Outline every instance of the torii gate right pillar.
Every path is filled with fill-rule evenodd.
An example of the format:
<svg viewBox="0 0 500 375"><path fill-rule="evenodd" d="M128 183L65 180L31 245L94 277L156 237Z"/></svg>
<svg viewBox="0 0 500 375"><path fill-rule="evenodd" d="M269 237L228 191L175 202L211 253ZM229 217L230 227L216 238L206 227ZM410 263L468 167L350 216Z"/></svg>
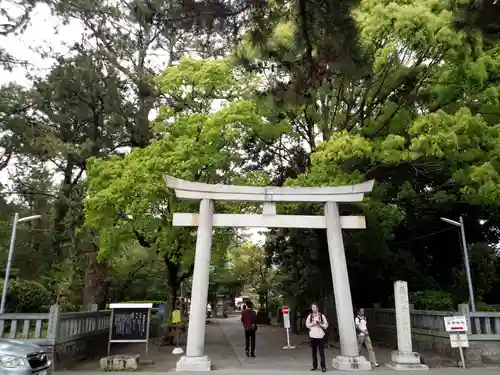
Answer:
<svg viewBox="0 0 500 375"><path fill-rule="evenodd" d="M372 370L372 364L367 361L365 357L359 355L359 350L352 307L352 301L348 273L339 213L337 202L326 202L324 210L325 212L327 237L336 308L341 350L341 355L333 359L332 363L332 367L340 371Z"/></svg>

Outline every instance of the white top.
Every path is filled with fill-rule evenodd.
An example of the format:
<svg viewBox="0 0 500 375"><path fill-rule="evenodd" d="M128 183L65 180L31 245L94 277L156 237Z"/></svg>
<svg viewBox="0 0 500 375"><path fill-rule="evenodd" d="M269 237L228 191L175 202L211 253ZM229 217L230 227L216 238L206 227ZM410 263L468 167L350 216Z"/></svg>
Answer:
<svg viewBox="0 0 500 375"><path fill-rule="evenodd" d="M154 304L150 303L111 303L110 306L111 309L130 308L152 308Z"/></svg>
<svg viewBox="0 0 500 375"><path fill-rule="evenodd" d="M207 304L207 311L211 312L212 311L212 307L211 304Z"/></svg>
<svg viewBox="0 0 500 375"><path fill-rule="evenodd" d="M363 335L368 334L367 326L367 322L366 317L362 316L364 317L357 316L355 319L356 328L361 332L358 334Z"/></svg>
<svg viewBox="0 0 500 375"><path fill-rule="evenodd" d="M328 323L325 316L319 313L315 314L309 314L306 320L306 327L309 328L309 338L315 338L320 339L324 337L325 335L324 329L328 329ZM311 320L311 315L313 316Z"/></svg>

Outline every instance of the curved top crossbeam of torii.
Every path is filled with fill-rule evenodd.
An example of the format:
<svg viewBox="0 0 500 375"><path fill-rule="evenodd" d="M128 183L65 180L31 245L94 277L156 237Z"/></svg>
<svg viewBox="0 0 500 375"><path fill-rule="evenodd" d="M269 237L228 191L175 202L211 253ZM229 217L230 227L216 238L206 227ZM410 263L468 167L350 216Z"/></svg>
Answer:
<svg viewBox="0 0 500 375"><path fill-rule="evenodd" d="M165 175L164 179L167 187L175 190L175 194L179 198L199 200L206 199L222 201L273 202L353 202L362 201L365 193L371 192L374 184L374 180L367 181L359 184L331 187L260 187L217 184L208 184L196 182L192 182Z"/></svg>

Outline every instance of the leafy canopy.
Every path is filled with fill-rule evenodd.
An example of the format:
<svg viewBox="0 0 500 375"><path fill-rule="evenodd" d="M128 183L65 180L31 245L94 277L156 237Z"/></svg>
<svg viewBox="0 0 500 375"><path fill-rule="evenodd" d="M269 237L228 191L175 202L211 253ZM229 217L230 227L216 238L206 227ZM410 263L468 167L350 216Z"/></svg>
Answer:
<svg viewBox="0 0 500 375"><path fill-rule="evenodd" d="M160 137L145 148L133 150L123 158L93 159L87 164L88 186L88 196L85 203L87 225L99 231L101 256L123 251L123 246L136 240L134 233L140 233L151 246L176 262L181 262L188 267L193 263L193 248L195 237L190 229L172 227L172 212L197 212L196 204L184 201L177 201L164 185L163 176L167 174L187 180L211 183L230 183L236 178L241 179L238 169L242 162L242 157L239 152L241 135L248 130L263 128L264 124L255 103L243 97L253 82L235 71L228 60L207 61L183 59L179 65L168 68L157 78L158 88L165 97L175 98L186 105L182 110L161 106L155 128ZM214 243L216 248L218 237L225 245L220 247L227 250L228 231L217 231ZM122 214L129 215L131 219L124 219Z"/></svg>

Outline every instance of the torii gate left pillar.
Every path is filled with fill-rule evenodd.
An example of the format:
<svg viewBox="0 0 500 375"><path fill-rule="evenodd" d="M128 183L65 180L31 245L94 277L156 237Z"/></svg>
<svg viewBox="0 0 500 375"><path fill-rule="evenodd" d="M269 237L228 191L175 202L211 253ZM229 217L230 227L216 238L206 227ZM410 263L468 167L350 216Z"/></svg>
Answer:
<svg viewBox="0 0 500 375"><path fill-rule="evenodd" d="M372 366L359 352L355 328L347 266L342 236L342 229L365 229L364 217L339 215L338 202L351 202L362 201L364 194L372 190L374 181L370 181L356 185L332 187L304 188L252 187L243 186L212 185L181 180L165 175L166 186L174 189L178 198L200 200L200 214L174 213L173 226L191 226L198 227L191 299L186 355L180 358L177 364L177 371L210 371L211 365L210 358L204 354L206 308L207 304L213 227L220 227L322 228L327 230L327 235L341 348L341 355L333 359L332 366L337 369L346 371L371 370ZM324 216L288 215L276 215L275 202L309 202L324 203ZM213 201L227 201L263 202L263 215L227 214L215 214Z"/></svg>

